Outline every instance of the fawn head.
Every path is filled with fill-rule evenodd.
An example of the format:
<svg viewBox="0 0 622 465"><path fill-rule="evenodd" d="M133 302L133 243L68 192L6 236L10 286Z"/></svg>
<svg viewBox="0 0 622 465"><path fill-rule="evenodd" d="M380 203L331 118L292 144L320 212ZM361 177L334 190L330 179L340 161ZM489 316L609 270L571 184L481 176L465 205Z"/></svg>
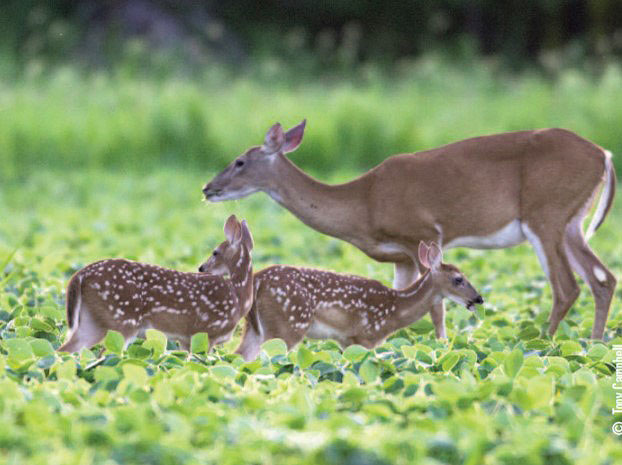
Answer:
<svg viewBox="0 0 622 465"><path fill-rule="evenodd" d="M214 275L221 275L230 274L239 262L242 249L249 255L253 247L253 239L245 219L240 223L234 215L231 215L227 220L224 226L224 231L226 240L219 245L212 253L208 260L199 267L199 272L205 272Z"/></svg>
<svg viewBox="0 0 622 465"><path fill-rule="evenodd" d="M419 261L423 267L429 270L430 278L434 280L435 287L440 288L442 296L464 306L469 310L473 310L474 304L483 304L483 298L466 278L462 272L454 265L442 263L442 252L440 248L436 243L432 242L428 245L422 241L419 245L418 253Z"/></svg>
<svg viewBox="0 0 622 465"><path fill-rule="evenodd" d="M302 140L306 123L306 119L285 133L278 122L267 131L263 145L252 147L239 156L232 162L219 174L202 189L207 200L215 202L238 199L268 188L269 178L268 174L272 165L278 157L283 157L285 153L294 151L300 144Z"/></svg>

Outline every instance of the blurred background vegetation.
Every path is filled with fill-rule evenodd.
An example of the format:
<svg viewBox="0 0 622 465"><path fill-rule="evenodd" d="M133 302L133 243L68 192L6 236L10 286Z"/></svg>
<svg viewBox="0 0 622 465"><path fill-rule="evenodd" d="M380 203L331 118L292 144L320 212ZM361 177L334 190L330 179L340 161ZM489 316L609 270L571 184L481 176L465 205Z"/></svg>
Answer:
<svg viewBox="0 0 622 465"><path fill-rule="evenodd" d="M144 170L165 166L189 169L217 170L250 145L261 143L264 131L277 119L288 127L307 117L308 127L304 145L291 157L305 169L316 171L368 169L392 153L421 150L467 137L503 131L555 126L568 128L615 152L622 153L622 5L616 0L457 1L284 0L227 2L176 0L77 1L5 0L0 15L0 178L22 178L36 169L98 168Z"/></svg>

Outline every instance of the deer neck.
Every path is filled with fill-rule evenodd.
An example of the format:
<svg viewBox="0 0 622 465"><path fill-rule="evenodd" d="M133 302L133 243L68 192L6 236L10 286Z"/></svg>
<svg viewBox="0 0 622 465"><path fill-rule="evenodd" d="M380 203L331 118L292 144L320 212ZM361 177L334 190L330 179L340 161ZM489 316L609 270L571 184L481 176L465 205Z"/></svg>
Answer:
<svg viewBox="0 0 622 465"><path fill-rule="evenodd" d="M243 316L248 312L252 303L253 287L252 261L250 253L244 246L241 246L238 256L234 260L233 264L230 270L230 288L231 292L237 301L235 306L238 312Z"/></svg>
<svg viewBox="0 0 622 465"><path fill-rule="evenodd" d="M307 225L323 233L345 240L354 240L361 231L360 224L366 224L367 210L363 202L365 190L361 178L346 184L332 185L321 183L305 173L296 166L284 155L278 155L274 162L273 176L265 190L274 200L287 209Z"/></svg>
<svg viewBox="0 0 622 465"><path fill-rule="evenodd" d="M396 312L393 320L393 324L396 328L395 329L403 327L413 323L425 315L436 301L442 298L435 290L432 274L428 271L407 289L396 291Z"/></svg>

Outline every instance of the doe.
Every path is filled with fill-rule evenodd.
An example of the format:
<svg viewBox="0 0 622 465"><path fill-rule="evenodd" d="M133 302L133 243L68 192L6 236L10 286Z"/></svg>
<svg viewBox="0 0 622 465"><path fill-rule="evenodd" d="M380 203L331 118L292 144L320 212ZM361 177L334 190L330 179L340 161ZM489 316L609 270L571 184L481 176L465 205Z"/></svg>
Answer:
<svg viewBox="0 0 622 465"><path fill-rule="evenodd" d="M328 271L287 266L271 266L256 273L254 279L255 297L253 305L247 316L242 342L236 351L247 360L255 359L263 342L272 338L282 338L290 350L305 336L317 339L334 339L344 347L355 343L370 348L377 346L390 334L416 321L429 312L433 304L448 298L470 309L476 304L483 304L483 299L456 266L442 263L442 253L440 247L433 242L428 246L421 241L418 251L419 261L427 269L420 279L404 290L391 289L376 281L357 276L333 273ZM218 261L211 258L209 262L201 266L200 270L217 273Z"/></svg>
<svg viewBox="0 0 622 465"><path fill-rule="evenodd" d="M67 287L67 322L70 329L68 339L58 350L70 353L94 345L102 340L109 329L119 331L124 337L127 345L138 335L151 328L161 331L171 338L179 341L181 347L188 351L192 335L198 332L207 332L211 349L214 345L227 341L237 323L250 310L253 297L253 281L251 252L254 242L245 220L240 223L233 214L227 220L224 227L226 240L214 250L211 262L218 260L218 276L199 273L180 272L153 265L119 259L102 260L88 265L72 277ZM231 279L226 279L221 275L227 273Z"/></svg>
<svg viewBox="0 0 622 465"><path fill-rule="evenodd" d="M481 249L508 248L529 240L535 251L554 291L549 331L552 336L578 296L580 291L573 272L577 273L589 286L596 302L592 338L602 339L616 284L616 276L599 260L586 241L601 225L612 206L616 187L615 172L610 152L567 130L551 129L512 132L468 139L426 151L389 157L379 165L352 181L336 185L324 184L304 173L285 155L300 146L305 128L305 121L286 132L277 122L267 133L263 145L249 148L203 188L205 198L215 202L238 199L262 190L313 229L351 243L376 261L395 263L395 288L404 288L416 281L421 270L416 256L419 241L435 241L441 248L468 247ZM445 338L444 308L441 300L430 310L438 338ZM583 222L602 187L600 199L585 236L582 229Z"/></svg>

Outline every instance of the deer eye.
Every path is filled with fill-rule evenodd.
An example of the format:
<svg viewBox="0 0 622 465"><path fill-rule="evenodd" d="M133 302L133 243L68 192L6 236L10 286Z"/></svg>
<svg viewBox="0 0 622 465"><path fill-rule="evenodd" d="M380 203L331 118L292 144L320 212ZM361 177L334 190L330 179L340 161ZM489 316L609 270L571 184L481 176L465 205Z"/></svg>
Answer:
<svg viewBox="0 0 622 465"><path fill-rule="evenodd" d="M460 277L455 277L453 280L454 285L458 286L458 285L462 284L464 280L463 277L462 277L458 276Z"/></svg>
<svg viewBox="0 0 622 465"><path fill-rule="evenodd" d="M244 166L245 162L242 160L236 160L235 165L236 167L240 167Z"/></svg>

